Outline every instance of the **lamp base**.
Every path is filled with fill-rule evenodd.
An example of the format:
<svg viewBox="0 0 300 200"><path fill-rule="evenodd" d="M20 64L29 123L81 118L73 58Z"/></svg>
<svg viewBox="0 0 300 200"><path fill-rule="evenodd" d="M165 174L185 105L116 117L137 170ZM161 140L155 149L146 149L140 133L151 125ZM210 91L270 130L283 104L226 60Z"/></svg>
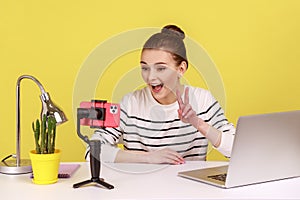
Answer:
<svg viewBox="0 0 300 200"><path fill-rule="evenodd" d="M0 173L7 174L15 175L22 174L30 173L32 172L31 161L28 159L22 159L24 160L20 160L20 164L21 165L17 166L16 160L9 160L0 162Z"/></svg>

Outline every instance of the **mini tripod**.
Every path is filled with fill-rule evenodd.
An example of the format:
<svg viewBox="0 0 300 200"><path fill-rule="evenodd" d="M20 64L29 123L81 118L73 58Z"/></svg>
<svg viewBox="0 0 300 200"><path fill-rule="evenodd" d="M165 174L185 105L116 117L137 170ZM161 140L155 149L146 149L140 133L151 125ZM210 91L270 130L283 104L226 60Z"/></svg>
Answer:
<svg viewBox="0 0 300 200"><path fill-rule="evenodd" d="M115 187L114 186L107 183L101 178L99 178L101 166L100 157L101 148L101 144L100 140L89 140L87 136L83 136L80 132L80 119L85 118L92 118L99 113L95 110L81 108L77 108L77 132L78 136L82 139L88 144L90 145L90 161L91 179L77 183L73 185L73 188L78 188L84 185L90 184L91 183L95 183L101 185L106 188L108 189L112 189Z"/></svg>
<svg viewBox="0 0 300 200"><path fill-rule="evenodd" d="M99 178L100 170L101 166L100 159L100 154L101 142L98 140L91 140L90 143L90 161L91 179L77 183L73 185L73 188L78 188L84 185L92 183L100 184L101 185L108 189L112 189L115 187L107 183L101 178Z"/></svg>

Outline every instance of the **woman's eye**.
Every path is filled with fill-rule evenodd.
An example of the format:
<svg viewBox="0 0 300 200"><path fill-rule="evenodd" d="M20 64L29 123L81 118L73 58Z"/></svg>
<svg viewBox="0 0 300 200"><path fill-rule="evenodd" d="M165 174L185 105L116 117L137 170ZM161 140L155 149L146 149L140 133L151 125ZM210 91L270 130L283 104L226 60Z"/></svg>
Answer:
<svg viewBox="0 0 300 200"><path fill-rule="evenodd" d="M143 70L141 71L145 71L149 70L149 67L142 66L141 68Z"/></svg>
<svg viewBox="0 0 300 200"><path fill-rule="evenodd" d="M167 68L165 67L159 67L158 66L157 71L163 71Z"/></svg>

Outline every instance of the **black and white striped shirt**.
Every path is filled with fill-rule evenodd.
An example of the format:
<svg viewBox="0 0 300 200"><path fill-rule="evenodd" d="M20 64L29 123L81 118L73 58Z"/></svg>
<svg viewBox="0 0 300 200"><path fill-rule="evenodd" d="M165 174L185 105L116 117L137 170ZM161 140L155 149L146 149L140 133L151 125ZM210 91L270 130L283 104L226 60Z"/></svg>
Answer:
<svg viewBox="0 0 300 200"><path fill-rule="evenodd" d="M125 149L129 150L144 151L152 151L168 147L183 155L185 160L205 160L208 146L208 140L198 131L192 125L182 122L178 117L178 102L168 105L161 105L153 98L148 86L127 95L123 98L120 104L121 109L120 120L120 127L116 128L107 128L104 130L99 130L95 131L93 138L101 139L105 143L109 143L113 145L117 144L121 137ZM231 149L235 130L234 126L224 117L224 112L217 101L214 98L209 91L199 88L188 86L184 86L189 88L189 102L199 117L212 126L222 132L222 139L221 144L218 150L226 156L230 156ZM108 160L113 161L116 154L111 152L111 150L106 151L102 149L102 155Z"/></svg>

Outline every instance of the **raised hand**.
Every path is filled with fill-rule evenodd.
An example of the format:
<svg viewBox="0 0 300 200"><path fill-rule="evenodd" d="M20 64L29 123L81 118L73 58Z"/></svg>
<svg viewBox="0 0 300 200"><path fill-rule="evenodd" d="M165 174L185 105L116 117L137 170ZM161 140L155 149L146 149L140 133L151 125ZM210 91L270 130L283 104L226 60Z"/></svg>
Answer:
<svg viewBox="0 0 300 200"><path fill-rule="evenodd" d="M198 127L199 120L200 120L197 116L195 111L194 111L192 107L189 103L189 89L187 86L184 92L184 102L182 99L179 90L176 91L178 104L179 106L178 112L178 116L180 120L186 123L190 123L192 125L196 128Z"/></svg>
<svg viewBox="0 0 300 200"><path fill-rule="evenodd" d="M184 102L182 99L179 90L176 91L177 99L179 107L178 112L178 116L180 120L186 123L190 123L193 126L205 136L206 136L207 132L209 128L209 125L196 115L196 113L193 109L191 105L189 103L189 89L187 86L184 92Z"/></svg>

